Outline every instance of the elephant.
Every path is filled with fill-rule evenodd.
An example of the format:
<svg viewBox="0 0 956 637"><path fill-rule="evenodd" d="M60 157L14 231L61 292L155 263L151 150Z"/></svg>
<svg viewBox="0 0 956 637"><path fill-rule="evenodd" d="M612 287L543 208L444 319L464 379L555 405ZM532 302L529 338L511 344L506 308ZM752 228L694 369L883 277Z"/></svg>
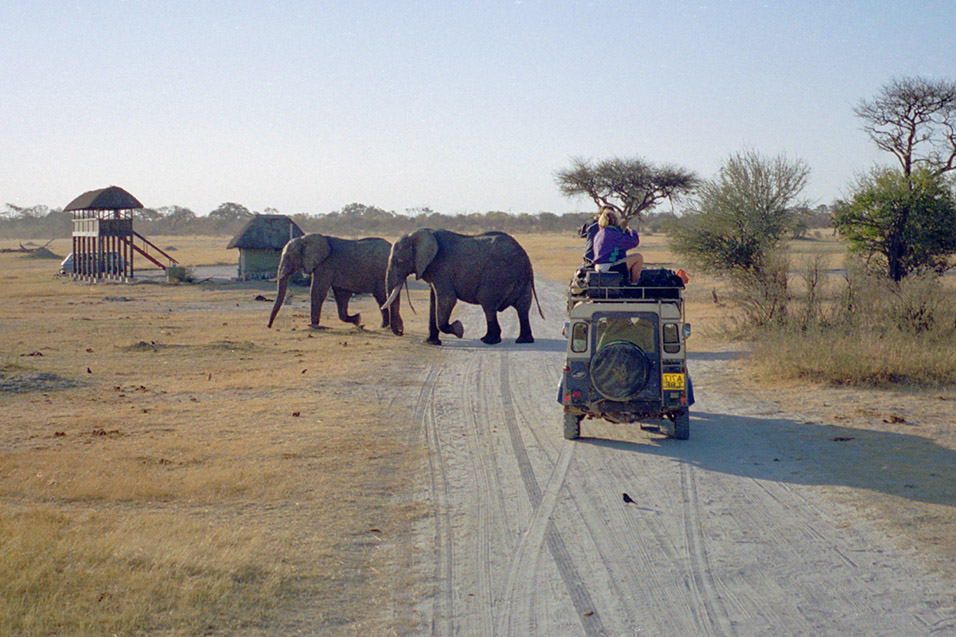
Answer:
<svg viewBox="0 0 956 637"><path fill-rule="evenodd" d="M316 234L308 234L290 240L283 248L277 273L277 294L268 323L270 329L284 300L290 276L300 269L311 275L311 310L310 323L313 328L319 328L322 305L331 286L337 306L339 319L359 326L360 314L348 315L348 303L353 293L371 293L381 308L382 316L382 327L390 327L394 334L403 335L404 327L400 312L400 302L398 298L386 301L386 269L391 247L390 242L380 238L368 238L352 240Z"/></svg>
<svg viewBox="0 0 956 637"><path fill-rule="evenodd" d="M454 334L458 339L464 335L461 321L448 322L457 300L482 306L488 329L480 341L490 345L501 343L501 330L496 314L510 307L515 307L521 328L516 343L534 343L529 316L532 298L538 302L534 286L532 265L526 252L514 238L500 231L471 236L448 231L424 228L403 236L394 242L388 259L387 276L388 299L383 307L395 299L408 276L414 272L416 278L426 281L430 286L429 333L425 343L441 345L439 332ZM539 315L544 316L538 303Z"/></svg>

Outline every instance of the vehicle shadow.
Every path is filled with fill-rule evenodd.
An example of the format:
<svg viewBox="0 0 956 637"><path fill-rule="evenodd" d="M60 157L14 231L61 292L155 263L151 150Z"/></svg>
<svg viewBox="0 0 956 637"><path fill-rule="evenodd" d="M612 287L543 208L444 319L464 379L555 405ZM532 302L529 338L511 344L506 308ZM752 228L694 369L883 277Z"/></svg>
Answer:
<svg viewBox="0 0 956 637"><path fill-rule="evenodd" d="M565 353L566 347L566 339L560 339L535 337L535 343L519 344L514 342L514 336L507 338L503 337L502 342L495 345L487 345L481 342L479 338L470 339L466 337L460 340L453 336L442 334L441 336L443 347L456 350L478 350L482 351L505 350L556 352Z"/></svg>
<svg viewBox="0 0 956 637"><path fill-rule="evenodd" d="M582 436L577 443L628 452L664 456L692 464L702 469L756 479L803 485L842 486L878 492L915 501L956 507L956 482L952 478L952 467L956 466L956 451L942 446L918 434L918 427L914 427L914 433L892 432L799 422L778 418L766 418L692 411L691 440L681 441L633 432L636 425L618 426L588 419L582 422ZM584 437L587 433L620 435L620 439Z"/></svg>
<svg viewBox="0 0 956 637"><path fill-rule="evenodd" d="M703 352L696 352L692 350L687 352L687 359L694 361L730 361L739 359L747 356L747 352L739 350L729 351Z"/></svg>

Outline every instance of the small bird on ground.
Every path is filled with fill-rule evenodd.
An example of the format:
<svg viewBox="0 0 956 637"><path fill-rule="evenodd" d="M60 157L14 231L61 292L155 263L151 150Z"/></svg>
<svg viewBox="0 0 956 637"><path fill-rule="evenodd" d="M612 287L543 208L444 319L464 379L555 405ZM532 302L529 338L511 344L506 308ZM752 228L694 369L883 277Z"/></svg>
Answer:
<svg viewBox="0 0 956 637"><path fill-rule="evenodd" d="M622 498L624 503L633 503L634 501L626 492L622 494Z"/></svg>

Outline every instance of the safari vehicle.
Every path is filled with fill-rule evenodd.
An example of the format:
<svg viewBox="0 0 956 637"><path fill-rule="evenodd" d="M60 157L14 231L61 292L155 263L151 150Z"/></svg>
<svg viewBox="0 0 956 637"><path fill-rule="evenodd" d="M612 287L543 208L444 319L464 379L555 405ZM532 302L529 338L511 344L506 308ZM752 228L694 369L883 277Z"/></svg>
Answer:
<svg viewBox="0 0 956 637"><path fill-rule="evenodd" d="M628 284L626 274L580 268L572 279L568 293L567 360L563 373L558 398L564 409L564 438L579 439L582 418L601 418L614 423L640 423L643 429L662 431L678 440L689 438L689 409L693 399L686 363L685 341L690 336L690 325L684 322L683 280L669 269L645 269L638 284Z"/></svg>

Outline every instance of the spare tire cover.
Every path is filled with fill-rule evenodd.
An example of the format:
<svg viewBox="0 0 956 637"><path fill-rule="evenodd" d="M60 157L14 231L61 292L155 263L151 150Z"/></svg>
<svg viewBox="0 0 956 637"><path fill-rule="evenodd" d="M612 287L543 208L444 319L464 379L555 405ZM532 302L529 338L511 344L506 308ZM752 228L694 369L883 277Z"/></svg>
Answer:
<svg viewBox="0 0 956 637"><path fill-rule="evenodd" d="M641 348L630 342L619 341L608 344L596 353L591 360L590 375L593 386L601 395L610 400L625 401L633 397L647 384L649 377L649 360Z"/></svg>

